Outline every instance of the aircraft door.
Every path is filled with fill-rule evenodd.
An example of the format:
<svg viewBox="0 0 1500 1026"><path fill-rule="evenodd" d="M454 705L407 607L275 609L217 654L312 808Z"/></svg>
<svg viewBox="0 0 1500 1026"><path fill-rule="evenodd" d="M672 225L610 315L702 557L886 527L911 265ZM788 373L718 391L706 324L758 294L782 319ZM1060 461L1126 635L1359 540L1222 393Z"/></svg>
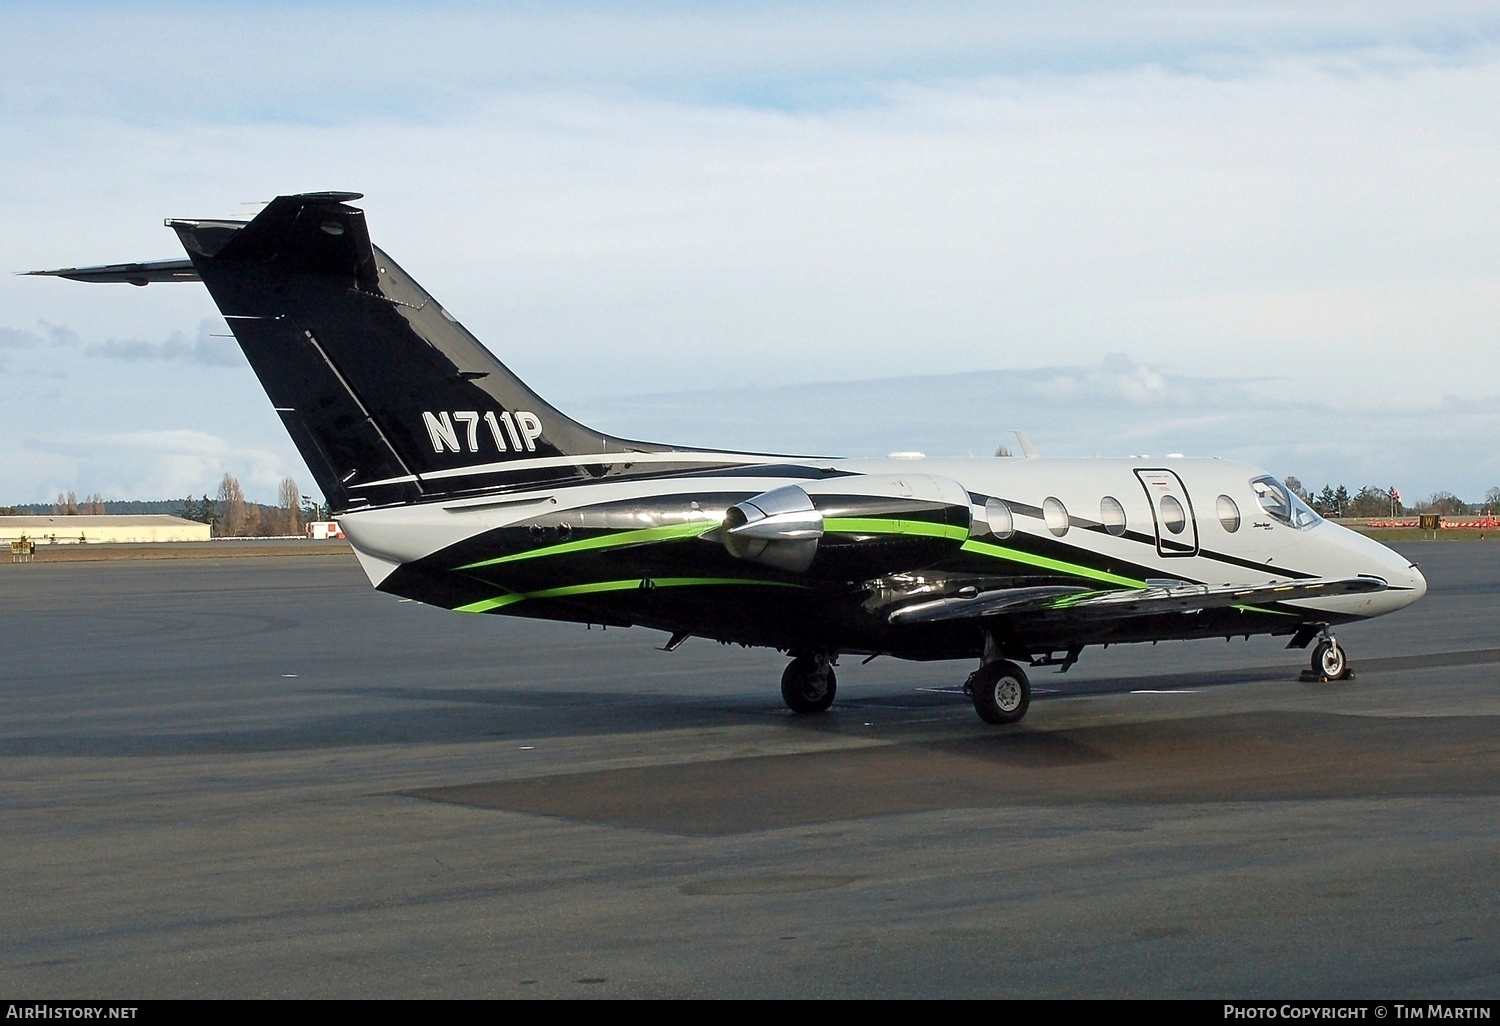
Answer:
<svg viewBox="0 0 1500 1026"><path fill-rule="evenodd" d="M1191 500L1181 479L1175 472L1165 469L1137 469L1135 473L1145 492L1152 510L1158 554L1165 557L1196 555L1199 549L1198 529Z"/></svg>

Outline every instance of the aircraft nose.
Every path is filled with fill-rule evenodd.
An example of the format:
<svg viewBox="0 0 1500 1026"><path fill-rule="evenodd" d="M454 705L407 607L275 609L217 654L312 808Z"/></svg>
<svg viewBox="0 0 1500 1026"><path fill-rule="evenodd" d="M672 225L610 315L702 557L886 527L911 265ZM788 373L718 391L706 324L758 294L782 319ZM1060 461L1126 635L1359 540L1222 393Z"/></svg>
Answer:
<svg viewBox="0 0 1500 1026"><path fill-rule="evenodd" d="M1385 576L1390 590L1386 593L1393 601L1392 608L1402 608L1415 602L1426 594L1428 587L1427 581L1415 562L1397 553L1391 551L1389 563Z"/></svg>
<svg viewBox="0 0 1500 1026"><path fill-rule="evenodd" d="M1427 581L1416 564L1412 563L1409 567L1410 579L1410 601L1414 602L1424 596L1428 589Z"/></svg>

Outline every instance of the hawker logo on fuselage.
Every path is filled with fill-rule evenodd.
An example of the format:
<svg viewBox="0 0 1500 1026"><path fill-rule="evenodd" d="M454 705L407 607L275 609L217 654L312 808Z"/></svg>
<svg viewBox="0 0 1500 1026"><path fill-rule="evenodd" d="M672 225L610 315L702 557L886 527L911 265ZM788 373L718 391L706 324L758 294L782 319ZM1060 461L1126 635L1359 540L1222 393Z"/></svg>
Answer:
<svg viewBox="0 0 1500 1026"><path fill-rule="evenodd" d="M496 413L492 412L460 411L433 413L424 411L422 417L435 452L462 452L465 444L469 453L477 453L491 442L499 452L535 452L537 440L542 434L542 424L536 414L526 411Z"/></svg>

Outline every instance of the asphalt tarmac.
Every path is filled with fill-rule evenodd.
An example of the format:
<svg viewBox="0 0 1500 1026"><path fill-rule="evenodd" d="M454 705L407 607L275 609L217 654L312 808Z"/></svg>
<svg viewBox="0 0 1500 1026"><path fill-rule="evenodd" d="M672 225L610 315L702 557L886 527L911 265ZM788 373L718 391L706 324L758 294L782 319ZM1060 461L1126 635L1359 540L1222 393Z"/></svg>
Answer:
<svg viewBox="0 0 1500 1026"><path fill-rule="evenodd" d="M373 592L348 556L2 565L0 576L0 997L756 997L1035 996L1495 998L1500 980L1500 542L1408 543L1430 578L1429 597L1397 615L1340 630L1358 679L1344 684L1298 683L1307 656L1268 638L1090 649L1067 676L1036 669L1032 709L1019 727L985 727L955 688L969 665L844 661L835 708L824 717L794 718L778 697L781 656L692 640L674 654L657 651L662 635L442 612Z"/></svg>

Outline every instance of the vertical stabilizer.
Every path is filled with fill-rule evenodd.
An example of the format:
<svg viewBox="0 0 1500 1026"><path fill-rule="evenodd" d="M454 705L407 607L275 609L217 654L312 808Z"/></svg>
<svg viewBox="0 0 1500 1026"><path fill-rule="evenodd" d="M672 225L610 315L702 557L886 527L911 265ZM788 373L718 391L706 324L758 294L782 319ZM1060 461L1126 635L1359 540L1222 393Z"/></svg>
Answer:
<svg viewBox="0 0 1500 1026"><path fill-rule="evenodd" d="M506 488L526 487L630 472L622 455L671 452L670 447L629 441L594 432L560 413L521 381L370 240L363 211L348 204L357 193L317 193L278 197L249 223L171 219L197 273L211 293L334 511Z"/></svg>

